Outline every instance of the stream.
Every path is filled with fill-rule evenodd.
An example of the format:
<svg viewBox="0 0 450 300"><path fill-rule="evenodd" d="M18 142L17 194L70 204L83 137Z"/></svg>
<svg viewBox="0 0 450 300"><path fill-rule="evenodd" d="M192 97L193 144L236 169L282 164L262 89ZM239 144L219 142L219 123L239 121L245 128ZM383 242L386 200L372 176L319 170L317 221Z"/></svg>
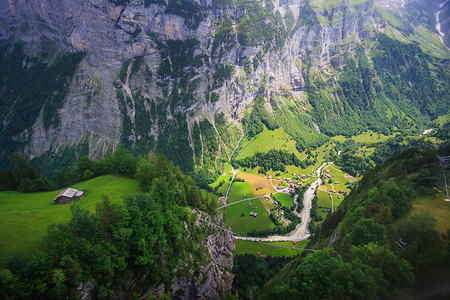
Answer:
<svg viewBox="0 0 450 300"><path fill-rule="evenodd" d="M312 200L314 199L316 188L323 182L320 178L321 171L325 166L329 164L329 163L324 163L317 169L317 173L318 179L314 181L308 189L304 194L303 202L304 206L300 214L298 212L294 212L301 218L301 223L297 225L295 229L286 235L277 235L266 237L247 237L235 236L236 239L252 241L263 241L267 242L272 241L299 241L306 240L310 235L308 227L311 220L310 216L310 212L312 207ZM295 194L294 201L296 202L300 196Z"/></svg>

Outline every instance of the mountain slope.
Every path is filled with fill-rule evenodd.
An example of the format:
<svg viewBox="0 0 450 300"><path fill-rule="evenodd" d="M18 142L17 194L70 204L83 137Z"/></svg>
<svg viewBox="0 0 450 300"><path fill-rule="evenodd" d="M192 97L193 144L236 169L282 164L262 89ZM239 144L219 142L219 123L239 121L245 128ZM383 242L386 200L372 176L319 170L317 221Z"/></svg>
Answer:
<svg viewBox="0 0 450 300"><path fill-rule="evenodd" d="M329 136L340 134L350 135L368 128L383 132L396 131L417 131L427 126L431 120L449 111L449 51L439 40L435 27L434 10L439 9L437 1L425 7L423 1L410 0L397 7L386 5L387 1L243 1L138 1L43 1L11 3L4 0L0 3L3 13L0 18L1 68L1 159L4 165L13 151L21 151L31 158L52 159L59 165L70 157L78 157L86 153L97 159L122 144L139 154L155 151L161 152L188 172L201 165L212 170L226 161L241 135L235 121L245 120L245 112L260 104L259 112L267 111L263 120L266 126L271 118L295 139L299 148L320 144ZM259 113L252 119L257 122L262 119Z"/></svg>
<svg viewBox="0 0 450 300"><path fill-rule="evenodd" d="M337 210L325 219L308 246L318 251L294 261L267 283L260 297L269 299L286 294L296 298L335 297L346 295L356 299L364 296L394 299L412 297L416 298L443 297L448 296L448 267L449 243L447 215L449 210L448 203L444 201L445 194L438 190L442 185L442 178L436 156L449 154L449 143L441 145L439 149L429 148L425 149L411 148L391 157L382 164L366 172L356 188L344 200ZM439 218L439 232L435 229L437 218Z"/></svg>

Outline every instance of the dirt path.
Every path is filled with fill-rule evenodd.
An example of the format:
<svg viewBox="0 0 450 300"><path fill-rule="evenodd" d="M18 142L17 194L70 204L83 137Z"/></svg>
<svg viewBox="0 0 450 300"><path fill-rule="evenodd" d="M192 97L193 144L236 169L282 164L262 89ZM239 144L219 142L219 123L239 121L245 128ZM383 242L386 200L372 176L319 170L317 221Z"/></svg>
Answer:
<svg viewBox="0 0 450 300"><path fill-rule="evenodd" d="M322 182L320 175L322 170L328 163L323 163L317 170L318 179L311 184L307 191L305 191L303 201L304 207L299 215L298 212L294 212L301 217L301 223L297 225L293 231L286 235L282 236L276 235L263 238L253 237L247 237L237 236L234 238L238 239L252 241L299 241L306 240L310 235L308 227L311 220L310 216L310 212L312 207L312 201L314 198L316 189ZM298 200L298 195L294 196L294 201Z"/></svg>
<svg viewBox="0 0 450 300"><path fill-rule="evenodd" d="M242 202L251 200L256 199L262 198L265 196L257 196L259 197L255 197L244 199L239 200L229 204L224 205L216 209L220 209L236 204Z"/></svg>

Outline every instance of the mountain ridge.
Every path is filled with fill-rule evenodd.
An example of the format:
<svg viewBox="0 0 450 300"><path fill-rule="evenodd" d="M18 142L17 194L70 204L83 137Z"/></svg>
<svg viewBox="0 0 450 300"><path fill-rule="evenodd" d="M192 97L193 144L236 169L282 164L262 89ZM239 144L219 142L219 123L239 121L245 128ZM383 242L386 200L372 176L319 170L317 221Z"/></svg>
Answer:
<svg viewBox="0 0 450 300"><path fill-rule="evenodd" d="M396 100L385 96L385 84L379 82L378 70L374 71L371 51L382 33L406 42L412 28L423 28L420 20L415 27L406 22L409 11L389 8L381 8L384 1L350 1L341 3L332 1L240 1L110 1L104 1L14 3L2 1L2 10L9 13L0 18L0 39L4 47L3 58L10 58L16 43L24 45L16 60L27 74L37 60L50 67L63 52L85 53L81 61L71 65L74 75L65 77L66 94L52 105L52 96L43 97L44 104L34 108L30 126L20 126L11 132L4 129L1 138L6 146L1 149L1 157L8 157L12 151L21 151L31 158L64 156L64 151L99 158L121 145L135 150L137 154L153 151L161 152L186 170L193 170L195 166L215 167L223 162L237 142L236 134L225 134L238 131L233 120L242 120L257 98L261 98L270 116L279 119L293 114L298 124L287 131L302 148L324 140L323 135L351 134L349 123L358 124L357 129L392 127L408 128L408 122L421 128L430 121L430 117L422 118L422 112L405 112L405 105L398 105ZM444 58L423 58L419 65L431 63L434 67L424 76L434 75L436 69L444 75L432 76L440 85L449 75L440 71L448 62L449 50L429 43L438 37L421 29L429 40L419 41L422 48ZM362 86L349 86L347 90L365 90L374 105L370 114L365 113L366 107L359 108L351 98L359 98L360 94L348 94L339 73L346 68L355 56L357 65L350 67L348 82L364 81ZM1 118L5 128L24 117L14 104L21 90L4 101ZM432 106L449 89L444 85L440 92L421 91L419 97L430 94ZM422 1L408 1L406 7L421 7ZM17 89L14 84L2 82L4 89ZM423 25L430 27L431 17L425 14ZM178 157L180 151L186 153L184 160ZM291 127L279 121L284 128ZM416 62L405 60L406 65ZM393 115L389 120L384 114Z"/></svg>

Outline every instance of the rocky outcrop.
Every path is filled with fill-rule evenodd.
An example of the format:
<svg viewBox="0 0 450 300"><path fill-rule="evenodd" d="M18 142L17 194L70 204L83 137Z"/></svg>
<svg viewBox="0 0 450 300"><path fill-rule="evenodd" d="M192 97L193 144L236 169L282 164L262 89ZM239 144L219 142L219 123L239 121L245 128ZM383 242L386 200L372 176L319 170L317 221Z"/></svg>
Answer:
<svg viewBox="0 0 450 300"><path fill-rule="evenodd" d="M199 277L193 280L181 277L176 277L172 280L171 291L171 295L181 299L222 299L231 289L233 279L233 275L231 271L233 266L233 252L235 248L234 237L231 233L212 228L206 228L207 224L202 222L197 222L198 225L205 228L208 232L208 236L205 245L207 249L207 263L201 267ZM223 225L221 215L213 220Z"/></svg>

